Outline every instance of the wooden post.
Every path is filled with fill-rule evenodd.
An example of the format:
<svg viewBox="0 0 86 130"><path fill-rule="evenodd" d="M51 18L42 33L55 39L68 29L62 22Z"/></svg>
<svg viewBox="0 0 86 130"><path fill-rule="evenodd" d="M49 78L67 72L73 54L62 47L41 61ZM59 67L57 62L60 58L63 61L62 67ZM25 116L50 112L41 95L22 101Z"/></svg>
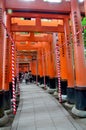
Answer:
<svg viewBox="0 0 86 130"><path fill-rule="evenodd" d="M47 41L45 48L45 68L46 76L45 77L46 81L46 85L49 86L50 81L49 80L49 62L48 64L49 57L47 53L48 53L49 49L49 43Z"/></svg>
<svg viewBox="0 0 86 130"><path fill-rule="evenodd" d="M3 17L2 8L0 8L0 118L4 116L4 106L3 102L4 92L2 87L3 85L3 30L4 32L2 22L3 18L2 15Z"/></svg>
<svg viewBox="0 0 86 130"><path fill-rule="evenodd" d="M67 95L67 62L66 51L66 47L65 40L64 33L58 33L58 43L60 47L60 58L61 72L61 89L62 95Z"/></svg>
<svg viewBox="0 0 86 130"><path fill-rule="evenodd" d="M7 33L4 27L4 42L3 47L4 45L3 50L3 83L4 97L4 108L5 110L9 110L11 107L11 95L9 87L9 54L10 56L9 51L9 45L10 47L9 43L9 39L10 38L6 37L6 33ZM8 20L6 21L6 13L5 16L4 24L6 25L6 23L7 22L8 23L7 21L8 21L10 21L10 20L7 16L7 19Z"/></svg>
<svg viewBox="0 0 86 130"><path fill-rule="evenodd" d="M86 0L84 0L84 4L85 16L86 18Z"/></svg>
<svg viewBox="0 0 86 130"><path fill-rule="evenodd" d="M55 81L55 70L54 63L53 50L53 45L52 41L47 44L49 44L48 47L48 52L47 50L48 54L47 52L48 62L48 69L49 73L50 87L51 89L55 89L56 88Z"/></svg>
<svg viewBox="0 0 86 130"><path fill-rule="evenodd" d="M42 53L42 61L43 73L43 77L44 89L46 89L46 85L45 74L45 57L44 48L43 46Z"/></svg>
<svg viewBox="0 0 86 130"><path fill-rule="evenodd" d="M43 84L43 70L42 67L43 69L42 60L42 51L40 47L38 50L38 82L41 84Z"/></svg>
<svg viewBox="0 0 86 130"><path fill-rule="evenodd" d="M74 88L75 84L74 79L74 70L73 55L73 51L72 42L70 38L71 34L69 24L69 20L67 17L64 21L64 26L65 38L66 52L67 50L66 56L67 54L67 78L68 82L67 91L67 102L70 103L70 104L75 102L75 93L73 92L75 92Z"/></svg>
<svg viewBox="0 0 86 130"><path fill-rule="evenodd" d="M72 29L73 35L74 51L74 57L75 69L74 67L75 71L76 83L75 92L76 96L75 94L75 103L76 103L75 105L76 109L80 110L84 110L82 111L86 110L86 99L85 101L86 95L86 74L85 72L86 68L85 70L86 65L85 62L84 47L83 39L82 34L81 18L80 13L78 0L71 0L71 13L72 27L73 31Z"/></svg>

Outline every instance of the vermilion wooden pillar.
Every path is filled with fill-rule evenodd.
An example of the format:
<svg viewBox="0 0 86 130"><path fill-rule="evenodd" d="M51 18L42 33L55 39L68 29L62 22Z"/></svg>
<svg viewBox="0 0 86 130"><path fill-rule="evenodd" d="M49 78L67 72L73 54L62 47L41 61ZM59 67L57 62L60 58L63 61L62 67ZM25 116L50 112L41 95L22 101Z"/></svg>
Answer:
<svg viewBox="0 0 86 130"><path fill-rule="evenodd" d="M47 84L49 87L49 83L48 85L49 81L48 68L48 62L47 64L48 58L48 52L49 54L48 48L49 50L48 45L50 43L46 42L44 42L42 43L43 47L42 51L43 53L42 59L43 65L43 74L44 82L44 86L45 88Z"/></svg>
<svg viewBox="0 0 86 130"><path fill-rule="evenodd" d="M76 109L81 110L86 110L86 99L85 101L86 97L86 76L85 69L86 65L85 62L84 47L82 33L81 28L82 30L81 22L81 18L80 13L78 0L71 0L71 18L72 24L73 34L74 50L74 55L75 71L76 82L75 93L75 101Z"/></svg>
<svg viewBox="0 0 86 130"><path fill-rule="evenodd" d="M50 44L46 43L45 52L45 66L46 64L45 68L46 76L45 75L46 82L46 84L48 87L50 82L49 81L49 66L48 62L49 58L48 54L49 50L49 46L48 45Z"/></svg>
<svg viewBox="0 0 86 130"><path fill-rule="evenodd" d="M6 38L7 31L6 34L4 36L4 42L3 55L4 53L3 58L4 56L3 62L4 72L2 73L4 73L3 77L4 81L3 79L4 84L3 82L4 96L4 109L6 110L10 109L11 105L11 104L10 100L11 102L10 98L11 100L11 95L9 87L9 60L10 62L9 58L10 52L9 54L9 49L10 45L9 44L9 39L10 41L9 37ZM8 26L9 19L7 16L7 22L6 20L7 24ZM6 31L5 28L4 31Z"/></svg>
<svg viewBox="0 0 86 130"><path fill-rule="evenodd" d="M53 50L53 45L52 41L47 44L49 44L48 47L48 52L47 50L48 53L47 54L48 66L47 70L48 68L49 80L49 86L51 89L55 89L56 88L55 83L55 65L54 67L55 63L54 65L55 61L54 63Z"/></svg>
<svg viewBox="0 0 86 130"><path fill-rule="evenodd" d="M69 20L67 17L64 21L64 26L65 38L66 52L67 50L66 56L67 54L67 78L68 82L67 91L67 99L68 103L74 103L75 101L75 92L74 88L75 84L74 79L74 69L73 65L74 67L73 62L73 52L72 43L71 42L73 41L70 41L70 36L71 34L69 24Z"/></svg>
<svg viewBox="0 0 86 130"><path fill-rule="evenodd" d="M60 62L61 68L60 66L61 70L61 91L62 95L67 95L67 64L66 51L66 45L65 43L64 45L65 41L64 33L58 33L58 43L60 47Z"/></svg>
<svg viewBox="0 0 86 130"><path fill-rule="evenodd" d="M43 69L42 60L42 50L39 46L38 53L38 81L41 85L43 82L43 70L42 67Z"/></svg>
<svg viewBox="0 0 86 130"><path fill-rule="evenodd" d="M36 60L32 60L31 63L31 68L32 72L33 80L36 81Z"/></svg>
<svg viewBox="0 0 86 130"><path fill-rule="evenodd" d="M12 55L11 44L12 44L9 37L7 35L7 44L9 45L6 47L9 48L9 52L6 56L10 57L9 58L9 63L8 67L9 67L8 73L9 83L9 90L11 95L11 99L13 94L12 91L12 68L11 70L12 66ZM7 24L6 24L8 32L11 33L10 29L11 31L11 20L9 14L7 16ZM10 99L10 94L9 97ZM8 46L9 46L10 47L8 47ZM8 61L7 60L7 62L8 62Z"/></svg>
<svg viewBox="0 0 86 130"><path fill-rule="evenodd" d="M43 73L43 80L44 88L46 88L45 77L45 55L44 50L44 46L43 44L42 53L42 65L43 69L42 67Z"/></svg>
<svg viewBox="0 0 86 130"><path fill-rule="evenodd" d="M84 0L84 4L85 14L85 18L86 16L86 0Z"/></svg>
<svg viewBox="0 0 86 130"><path fill-rule="evenodd" d="M9 48L9 83L13 82L12 81L12 71L11 70L12 66L12 62L11 61L12 57L11 44L10 38L8 36ZM9 15L7 15L7 28L10 34L12 32L10 31L11 29L11 20Z"/></svg>
<svg viewBox="0 0 86 130"><path fill-rule="evenodd" d="M0 118L4 116L4 107L3 102L4 92L2 87L3 83L3 41L4 43L3 39L4 33L2 32L4 32L2 24L3 18L3 11L1 7L0 9ZM0 2L0 4L1 4L1 3Z"/></svg>
<svg viewBox="0 0 86 130"><path fill-rule="evenodd" d="M56 85L56 76L55 78L56 75L55 70L56 72L55 63L55 55L54 51L55 53L53 41L51 41L51 52L50 50L51 58L52 70L52 77L53 75L52 82L52 86L55 90L57 86Z"/></svg>

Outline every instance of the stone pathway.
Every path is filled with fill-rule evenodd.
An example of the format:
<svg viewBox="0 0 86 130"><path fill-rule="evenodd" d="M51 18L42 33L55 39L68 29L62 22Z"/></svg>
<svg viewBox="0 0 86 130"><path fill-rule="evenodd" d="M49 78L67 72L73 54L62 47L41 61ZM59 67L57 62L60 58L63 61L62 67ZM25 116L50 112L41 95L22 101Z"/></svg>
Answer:
<svg viewBox="0 0 86 130"><path fill-rule="evenodd" d="M12 125L11 130L82 130L81 126L77 123L75 121L70 115L63 107L53 96L49 94L45 91L34 84L25 85L24 83L20 85L21 92L20 101L16 116L15 117Z"/></svg>

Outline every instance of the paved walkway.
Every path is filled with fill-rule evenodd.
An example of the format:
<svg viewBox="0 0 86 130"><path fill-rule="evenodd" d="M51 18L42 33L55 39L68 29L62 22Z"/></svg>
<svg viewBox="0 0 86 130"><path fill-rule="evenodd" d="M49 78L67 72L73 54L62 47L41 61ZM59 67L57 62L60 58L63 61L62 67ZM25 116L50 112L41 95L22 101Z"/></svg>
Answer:
<svg viewBox="0 0 86 130"><path fill-rule="evenodd" d="M20 102L17 112L17 113L13 122L11 130L82 130L82 129L74 120L69 114L62 106L53 96L49 94L45 91L34 84L26 85L24 83L19 87L21 87L21 91Z"/></svg>

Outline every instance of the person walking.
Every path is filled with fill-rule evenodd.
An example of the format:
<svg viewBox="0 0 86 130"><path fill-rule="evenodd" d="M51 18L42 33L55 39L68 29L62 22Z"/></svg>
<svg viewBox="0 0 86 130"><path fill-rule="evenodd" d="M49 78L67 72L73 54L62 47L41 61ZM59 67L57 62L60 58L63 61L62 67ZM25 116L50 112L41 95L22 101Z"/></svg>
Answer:
<svg viewBox="0 0 86 130"><path fill-rule="evenodd" d="M25 83L28 84L29 78L28 72L25 72Z"/></svg>

